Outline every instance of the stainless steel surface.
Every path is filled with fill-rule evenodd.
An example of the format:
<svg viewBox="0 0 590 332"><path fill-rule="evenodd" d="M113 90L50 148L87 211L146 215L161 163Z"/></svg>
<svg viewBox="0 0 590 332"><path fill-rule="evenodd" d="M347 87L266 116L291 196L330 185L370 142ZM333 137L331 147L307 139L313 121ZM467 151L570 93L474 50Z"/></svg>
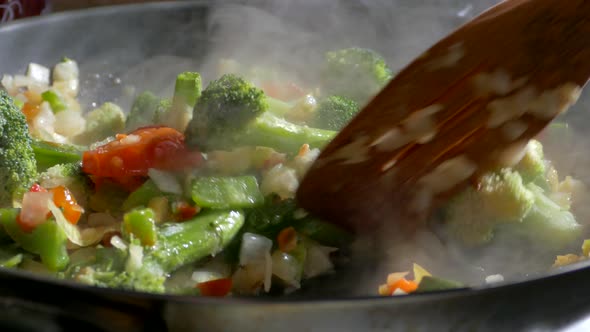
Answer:
<svg viewBox="0 0 590 332"><path fill-rule="evenodd" d="M218 299L139 294L113 290L97 289L12 271L0 271L0 304L7 306L23 301L57 322L66 314L81 317L106 331L297 331L553 331L570 326L590 313L590 267L571 267L551 276L543 276L518 283L467 290L461 290L392 298L379 298L346 293L357 277L354 270L342 278L332 278L310 285L313 298L232 298ZM216 27L210 25L213 5L220 2L183 2L94 9L90 11L55 14L38 19L26 19L0 27L0 73L21 72L30 61L50 64L65 56L80 60L85 88L104 92L100 97L82 95L85 104L118 97L124 103L122 87L111 84L112 77L142 81L138 88L166 89L179 69L199 67L224 40L219 40ZM398 69L440 37L495 1L444 0L352 1L324 2L310 0L291 2L254 1L254 5L272 12L293 26L289 31L262 31L268 34L284 36L293 51L310 50L300 56L308 56L337 45L328 41L338 39L344 43L376 48L387 56L394 68ZM152 59L174 59L175 63L156 80L148 80L137 72L143 62ZM340 23L330 19L337 3L351 13L359 13L356 32L340 29ZM273 45L265 45L264 39L254 38L253 45L268 48L271 55ZM571 120L581 128L585 126L574 113ZM236 23L236 29L246 25L248 17ZM362 3L382 6L369 9ZM312 38L298 39L301 34L309 34Z"/></svg>

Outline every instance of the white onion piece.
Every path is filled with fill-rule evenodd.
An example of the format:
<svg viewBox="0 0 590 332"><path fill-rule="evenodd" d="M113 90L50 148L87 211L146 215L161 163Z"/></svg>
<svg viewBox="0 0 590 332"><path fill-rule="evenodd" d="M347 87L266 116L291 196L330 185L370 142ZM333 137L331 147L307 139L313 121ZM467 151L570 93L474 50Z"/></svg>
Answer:
<svg viewBox="0 0 590 332"><path fill-rule="evenodd" d="M332 271L334 267L329 257L330 253L338 249L322 246L315 244L311 244L308 248L307 253L306 260L304 268L304 275L308 278L312 278Z"/></svg>
<svg viewBox="0 0 590 332"><path fill-rule="evenodd" d="M55 132L61 135L68 137L72 137L79 134L84 131L86 123L84 118L81 113L68 109L62 111L55 114L55 122L54 126Z"/></svg>
<svg viewBox="0 0 590 332"><path fill-rule="evenodd" d="M77 80L79 77L79 70L78 66L76 62L72 60L68 60L59 63L54 66L53 71L53 76L52 76L55 81L62 81Z"/></svg>
<svg viewBox="0 0 590 332"><path fill-rule="evenodd" d="M163 192L177 194L182 194L182 188L180 184L174 175L170 173L154 169L148 169L148 175L154 182L159 189Z"/></svg>
<svg viewBox="0 0 590 332"><path fill-rule="evenodd" d="M261 287L264 283L265 275L265 264L249 264L251 265L240 266L233 275L232 278L233 287L235 291L241 294L255 294L259 293Z"/></svg>
<svg viewBox="0 0 590 332"><path fill-rule="evenodd" d="M4 88L10 95L13 95L17 93L17 89L15 85L14 84L14 80L12 75L6 75L5 73L0 81L0 83Z"/></svg>
<svg viewBox="0 0 590 332"><path fill-rule="evenodd" d="M125 270L128 272L132 272L137 270L141 268L143 264L143 247L139 245L134 244L130 244L129 247L129 255L128 259L126 263Z"/></svg>
<svg viewBox="0 0 590 332"><path fill-rule="evenodd" d="M299 185L299 181L295 170L280 164L276 165L263 175L260 187L261 192L265 195L275 193L283 199L294 197L296 191Z"/></svg>
<svg viewBox="0 0 590 332"><path fill-rule="evenodd" d="M269 252L265 252L265 256L264 275L264 284L263 282L265 292L269 292L271 287L272 269L272 260L271 256Z"/></svg>
<svg viewBox="0 0 590 332"><path fill-rule="evenodd" d="M47 85L50 83L50 69L41 65L35 63L31 63L28 65L27 72L27 76L34 80L44 84Z"/></svg>
<svg viewBox="0 0 590 332"><path fill-rule="evenodd" d="M121 250L125 250L127 249L127 245L123 240L122 238L116 235L114 236L112 236L110 240L111 245L116 248Z"/></svg>
<svg viewBox="0 0 590 332"><path fill-rule="evenodd" d="M289 286L296 288L300 288L299 272L301 267L297 259L290 255L279 250L276 250L272 255L272 273L277 277L283 281Z"/></svg>
<svg viewBox="0 0 590 332"><path fill-rule="evenodd" d="M77 246L84 247L96 244L101 241L105 234L111 232L119 230L114 226L107 226L87 228L81 230L79 226L71 224L64 216L61 210L50 199L47 205L55 218L57 224L64 232L69 241L76 246L73 246L69 246L69 248Z"/></svg>
<svg viewBox="0 0 590 332"><path fill-rule="evenodd" d="M23 222L29 224L35 225L43 223L47 220L47 215L50 211L47 202L50 202L52 199L52 193L46 192L28 192L24 194L22 202L22 208L20 213L20 217Z"/></svg>
<svg viewBox="0 0 590 332"><path fill-rule="evenodd" d="M16 88L27 87L30 85L34 84L34 80L29 77L22 75L14 75L13 78L13 87Z"/></svg>
<svg viewBox="0 0 590 332"><path fill-rule="evenodd" d="M263 236L247 232L243 234L239 261L240 265L265 264L265 254L270 252L272 245L272 241L269 239Z"/></svg>

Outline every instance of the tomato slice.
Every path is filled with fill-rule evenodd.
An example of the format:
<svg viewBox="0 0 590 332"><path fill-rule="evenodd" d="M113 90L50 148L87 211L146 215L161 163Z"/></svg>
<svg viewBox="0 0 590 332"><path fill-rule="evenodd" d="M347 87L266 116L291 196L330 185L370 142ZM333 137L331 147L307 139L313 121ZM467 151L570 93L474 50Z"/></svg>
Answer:
<svg viewBox="0 0 590 332"><path fill-rule="evenodd" d="M115 140L83 154L82 163L83 171L96 177L105 177L117 179L125 179L131 177L146 177L150 168L165 170L180 170L200 165L202 161L202 156L199 151L191 151L185 146L183 134L170 127L142 127L127 135L118 135Z"/></svg>
<svg viewBox="0 0 590 332"><path fill-rule="evenodd" d="M232 278L223 278L219 279L211 280L206 282L198 283L197 286L203 296L223 297L229 294L231 290L232 286Z"/></svg>

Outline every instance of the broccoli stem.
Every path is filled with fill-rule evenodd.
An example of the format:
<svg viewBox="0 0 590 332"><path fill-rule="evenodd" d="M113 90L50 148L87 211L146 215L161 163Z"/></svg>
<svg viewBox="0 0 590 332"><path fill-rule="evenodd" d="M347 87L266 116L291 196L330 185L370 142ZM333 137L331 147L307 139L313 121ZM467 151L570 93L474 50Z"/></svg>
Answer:
<svg viewBox="0 0 590 332"><path fill-rule="evenodd" d="M174 103L179 102L185 103L192 108L196 103L201 94L201 77L199 73L195 72L183 72L177 76L175 86L173 100Z"/></svg>
<svg viewBox="0 0 590 332"><path fill-rule="evenodd" d="M170 223L162 226L158 231L158 240L149 255L162 267L165 272L171 272L179 268L184 265L197 261L207 256L216 254L220 252L229 244L239 231L244 223L244 214L237 210L231 210L227 211L211 211L200 214L191 220L181 223Z"/></svg>
<svg viewBox="0 0 590 332"><path fill-rule="evenodd" d="M293 107L292 105L286 102L267 96L265 96L266 101L268 105L268 109L267 111L278 116L283 116L289 112Z"/></svg>
<svg viewBox="0 0 590 332"><path fill-rule="evenodd" d="M154 122L173 128L181 132L185 131L188 124L191 120L193 115L193 109L197 101L201 95L201 89L202 87L200 74L196 72L183 72L178 75L176 79L174 93L171 104L166 108L156 112L156 116Z"/></svg>
<svg viewBox="0 0 590 332"><path fill-rule="evenodd" d="M53 271L59 271L64 269L69 262L69 257L66 248L67 238L63 230L54 222L50 220L37 226L31 233L24 232L17 223L18 209L10 208L0 209L0 223L13 240L29 252L39 255L44 265L49 269Z"/></svg>
<svg viewBox="0 0 590 332"><path fill-rule="evenodd" d="M296 153L303 144L308 144L312 148L321 148L332 140L336 134L335 131L313 128L294 124L268 112L267 111L250 123L242 130L235 133L230 142L225 142L226 136L217 139L223 141L222 146L239 144L240 145L267 146L281 152ZM217 146L214 138L212 145Z"/></svg>
<svg viewBox="0 0 590 332"><path fill-rule="evenodd" d="M193 180L191 187L191 196L194 202L200 207L218 209L226 209L247 208L262 204L264 202L264 198L260 191L256 177L252 176L224 177L218 177L213 176L209 177L198 177Z"/></svg>
<svg viewBox="0 0 590 332"><path fill-rule="evenodd" d="M60 144L33 139L31 144L35 157L38 171L42 172L51 167L60 164L80 162L82 154L82 148L72 145Z"/></svg>

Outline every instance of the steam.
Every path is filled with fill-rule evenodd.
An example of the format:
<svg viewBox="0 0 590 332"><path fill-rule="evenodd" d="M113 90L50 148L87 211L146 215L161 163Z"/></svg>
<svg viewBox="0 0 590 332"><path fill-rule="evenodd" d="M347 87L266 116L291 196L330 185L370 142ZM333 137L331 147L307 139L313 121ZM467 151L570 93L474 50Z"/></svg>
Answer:
<svg viewBox="0 0 590 332"><path fill-rule="evenodd" d="M395 73L433 43L489 6L496 4L498 0L473 1L467 0L339 0L331 1L309 0L254 0L245 5L220 1L207 11L205 22L199 14L179 15L179 21L167 31L153 31L146 27L146 36L136 37L142 41L151 40L149 34L169 36L168 40L154 39L152 43L160 43L161 47L156 51L145 51L140 43L120 46L125 48L124 52L114 48L84 60L82 72L89 73L83 83L86 93L81 97L84 104L90 105L114 99L126 110L138 92L149 90L163 96L171 96L175 77L180 71L191 70L202 72L204 84L218 77L218 62L224 58L234 59L246 66L261 65L280 69L281 74L297 82L317 82L321 56L328 50L355 46L372 48L384 55ZM395 229L385 229L370 238L360 238L354 245L349 266L321 287L324 294L339 296L376 294L378 285L383 283L389 272L409 270L415 261L436 275L473 284L481 284L486 276L499 273L508 276L518 276L525 269L536 270L548 268L552 262L551 257L541 257L537 261L535 254L522 250L518 243L504 242L484 250L466 250L434 233L426 230L409 239L398 234ZM589 172L581 167L590 165L587 143L578 142L586 145L570 149L581 152L570 158L560 158L557 167L563 174L573 174L590 184ZM109 73L103 71L113 63L118 63L122 69ZM561 143L547 153L550 158L560 154ZM113 38L122 31L118 27L107 34ZM317 289L312 289L310 295L317 294ZM132 59L146 59L138 63Z"/></svg>

